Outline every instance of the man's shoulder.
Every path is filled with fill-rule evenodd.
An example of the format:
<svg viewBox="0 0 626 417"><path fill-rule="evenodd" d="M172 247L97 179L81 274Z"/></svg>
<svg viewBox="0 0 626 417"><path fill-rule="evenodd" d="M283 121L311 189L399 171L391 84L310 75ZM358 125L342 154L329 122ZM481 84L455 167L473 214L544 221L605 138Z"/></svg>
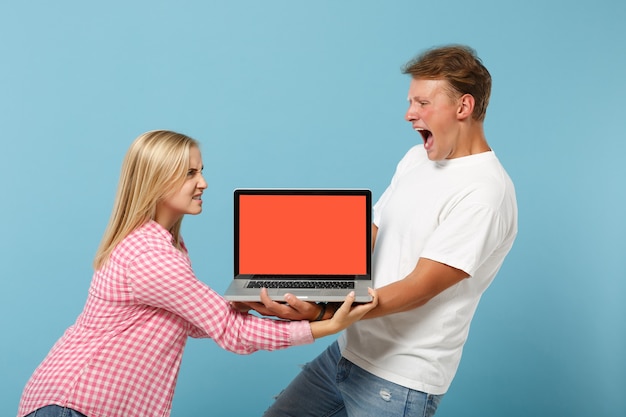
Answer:
<svg viewBox="0 0 626 417"><path fill-rule="evenodd" d="M397 171L401 172L405 170L415 166L429 161L428 157L423 145L415 145L408 149L397 165Z"/></svg>

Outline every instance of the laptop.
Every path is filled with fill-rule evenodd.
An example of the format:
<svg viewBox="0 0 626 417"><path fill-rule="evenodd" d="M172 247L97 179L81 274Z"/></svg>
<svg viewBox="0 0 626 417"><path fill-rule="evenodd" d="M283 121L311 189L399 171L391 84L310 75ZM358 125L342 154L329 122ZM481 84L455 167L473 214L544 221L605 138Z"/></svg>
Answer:
<svg viewBox="0 0 626 417"><path fill-rule="evenodd" d="M269 297L277 301L284 301L284 294L290 293L305 301L326 302L342 302L350 291L355 291L355 302L368 302L372 299L367 289L373 285L371 279L371 191L364 189L235 189L234 194L234 279L223 296L229 301L260 301L260 288L267 288Z"/></svg>

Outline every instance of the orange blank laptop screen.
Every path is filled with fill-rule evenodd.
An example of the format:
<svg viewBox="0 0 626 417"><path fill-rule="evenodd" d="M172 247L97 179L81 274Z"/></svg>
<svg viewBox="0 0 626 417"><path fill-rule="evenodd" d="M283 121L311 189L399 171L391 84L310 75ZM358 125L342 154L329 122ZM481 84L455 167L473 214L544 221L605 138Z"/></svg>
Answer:
<svg viewBox="0 0 626 417"><path fill-rule="evenodd" d="M366 223L366 196L291 195L240 195L239 204L239 274L309 274L313 275L354 274L366 274L367 270Z"/></svg>

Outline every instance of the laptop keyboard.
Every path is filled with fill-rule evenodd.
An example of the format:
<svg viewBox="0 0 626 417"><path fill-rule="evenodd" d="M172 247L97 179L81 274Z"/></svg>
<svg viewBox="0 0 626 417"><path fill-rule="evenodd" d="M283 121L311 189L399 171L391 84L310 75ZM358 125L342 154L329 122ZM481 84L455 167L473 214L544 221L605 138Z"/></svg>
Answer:
<svg viewBox="0 0 626 417"><path fill-rule="evenodd" d="M264 288L299 289L354 289L354 281L336 281L328 280L330 281L320 280L310 281L288 280L253 280L248 282L246 288Z"/></svg>

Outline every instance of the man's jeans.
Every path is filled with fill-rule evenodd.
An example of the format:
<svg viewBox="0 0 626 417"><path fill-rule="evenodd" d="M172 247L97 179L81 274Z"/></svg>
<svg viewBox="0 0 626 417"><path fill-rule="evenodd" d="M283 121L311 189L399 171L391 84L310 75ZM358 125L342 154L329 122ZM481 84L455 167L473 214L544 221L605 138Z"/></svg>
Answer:
<svg viewBox="0 0 626 417"><path fill-rule="evenodd" d="M41 408L27 415L26 417L86 417L86 416L74 410L56 405L50 405Z"/></svg>
<svg viewBox="0 0 626 417"><path fill-rule="evenodd" d="M311 362L304 366L302 371L278 397L275 402L265 413L263 417L284 417L288 416L299 417L344 417L348 416L361 417L433 417L443 395L432 395L397 385L369 373L342 357L337 342L335 342Z"/></svg>

